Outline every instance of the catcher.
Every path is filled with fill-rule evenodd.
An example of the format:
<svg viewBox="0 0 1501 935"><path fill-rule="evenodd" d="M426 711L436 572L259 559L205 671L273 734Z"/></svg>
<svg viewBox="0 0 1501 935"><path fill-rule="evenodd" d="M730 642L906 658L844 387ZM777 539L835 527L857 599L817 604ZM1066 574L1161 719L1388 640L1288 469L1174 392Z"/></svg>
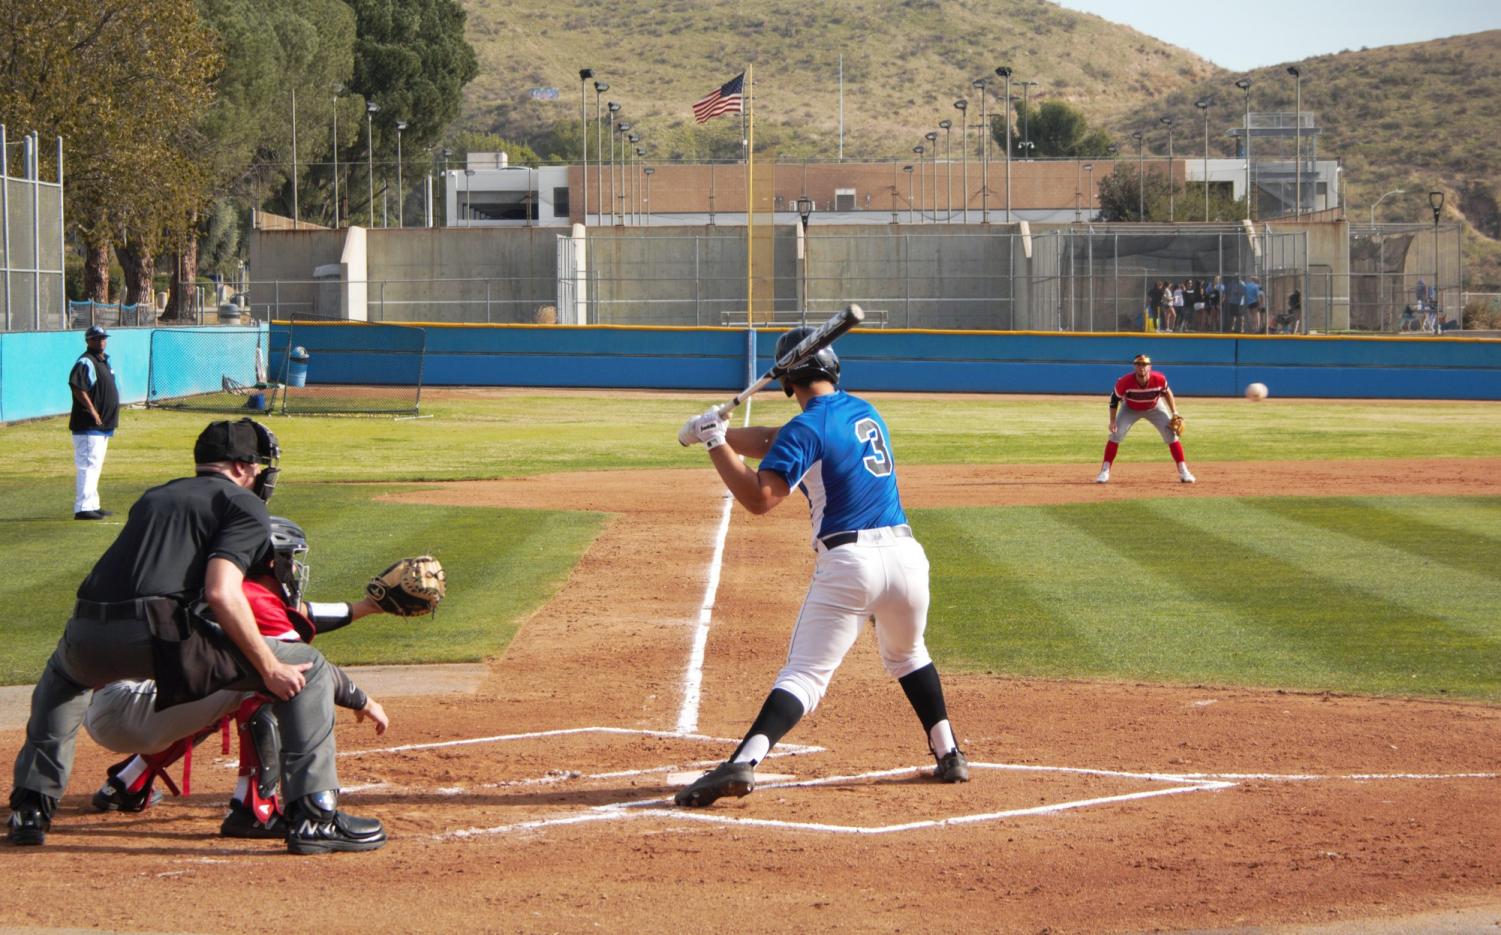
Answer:
<svg viewBox="0 0 1501 935"><path fill-rule="evenodd" d="M1109 438L1105 447L1103 464L1094 482L1100 484L1109 483L1112 466L1119 445L1136 421L1144 419L1156 427L1169 447L1182 483L1193 484L1196 479L1187 466L1180 438L1184 427L1183 417L1177 412L1176 401L1164 374L1153 371L1151 358L1141 353L1133 359L1134 370L1116 381L1109 403ZM1125 407L1122 411L1119 406L1124 399Z"/></svg>
<svg viewBox="0 0 1501 935"><path fill-rule="evenodd" d="M173 794L189 794L192 747L223 727L227 754L229 721L236 722L239 745L239 777L219 834L235 838L286 838L287 827L277 795L281 771L280 730L266 694L225 689L199 700L157 709L157 685L151 680L114 682L95 692L83 724L92 738L105 748L132 755L109 768L107 778L92 800L95 809L140 812L161 799L153 784L158 776ZM317 633L333 631L367 615L384 612L407 617L432 613L445 594L445 573L436 559L426 556L398 561L367 585L366 596L353 603L303 602L308 573L306 537L300 527L283 517L271 517L272 558L245 578L243 589L261 634L268 639L310 642ZM383 734L390 723L382 706L356 685L345 672L333 664L335 704L355 711L358 721L373 720L377 734ZM184 762L181 792L165 771L180 759Z"/></svg>

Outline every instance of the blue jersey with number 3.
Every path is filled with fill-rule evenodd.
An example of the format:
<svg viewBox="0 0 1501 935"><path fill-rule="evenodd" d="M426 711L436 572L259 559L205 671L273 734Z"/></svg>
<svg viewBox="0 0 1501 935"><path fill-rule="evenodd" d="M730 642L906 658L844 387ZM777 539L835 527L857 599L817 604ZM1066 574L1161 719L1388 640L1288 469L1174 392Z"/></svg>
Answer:
<svg viewBox="0 0 1501 935"><path fill-rule="evenodd" d="M799 488L808 499L815 539L839 532L899 525L907 522L900 500L888 430L879 413L868 402L841 391L810 398L806 409L782 427L759 468L778 472L790 486Z"/></svg>

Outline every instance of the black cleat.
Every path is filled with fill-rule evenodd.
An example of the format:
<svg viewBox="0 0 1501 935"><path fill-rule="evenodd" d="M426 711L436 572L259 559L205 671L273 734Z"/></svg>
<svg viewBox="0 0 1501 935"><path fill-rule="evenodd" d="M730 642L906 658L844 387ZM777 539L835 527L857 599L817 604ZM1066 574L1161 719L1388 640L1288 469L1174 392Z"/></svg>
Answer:
<svg viewBox="0 0 1501 935"><path fill-rule="evenodd" d="M142 788L134 792L129 791L123 781L118 778L118 772L135 757L131 757L108 768L108 777L105 783L94 795L91 802L93 808L97 811L141 812L161 801L162 793L154 789L154 780L148 780Z"/></svg>
<svg viewBox="0 0 1501 935"><path fill-rule="evenodd" d="M25 789L15 789L10 798L12 812L8 824L7 840L13 845L44 845L46 834L50 829L50 817L56 806L56 800L37 792Z"/></svg>
<svg viewBox="0 0 1501 935"><path fill-rule="evenodd" d="M691 807L705 807L725 796L744 797L755 789L754 766L750 763L725 762L707 772L693 783L676 793L674 800L678 806Z"/></svg>
<svg viewBox="0 0 1501 935"><path fill-rule="evenodd" d="M335 852L354 852L375 850L383 846L388 838L380 821L356 817L337 811L337 792L325 791L300 798L292 803L285 817L287 849L290 853L302 855Z"/></svg>
<svg viewBox="0 0 1501 935"><path fill-rule="evenodd" d="M286 820L280 812L273 811L267 821L260 821L251 808L237 800L231 800L228 813L221 824L220 835L225 837L243 839L286 839L288 828Z"/></svg>
<svg viewBox="0 0 1501 935"><path fill-rule="evenodd" d="M966 757L956 748L949 753L938 759L938 764L933 774L933 778L938 781L948 783L969 782L969 767Z"/></svg>

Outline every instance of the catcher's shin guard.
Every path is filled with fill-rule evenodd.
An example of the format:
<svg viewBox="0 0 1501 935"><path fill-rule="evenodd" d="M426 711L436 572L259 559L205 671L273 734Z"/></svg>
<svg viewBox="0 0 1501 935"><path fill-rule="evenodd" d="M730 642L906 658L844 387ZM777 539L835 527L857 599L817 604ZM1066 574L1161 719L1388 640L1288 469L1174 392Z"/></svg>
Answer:
<svg viewBox="0 0 1501 935"><path fill-rule="evenodd" d="M248 806L258 821L267 822L281 811L277 798L277 792L281 777L281 743L279 723L269 704L258 698L243 706L237 714L240 763L239 775L249 778Z"/></svg>

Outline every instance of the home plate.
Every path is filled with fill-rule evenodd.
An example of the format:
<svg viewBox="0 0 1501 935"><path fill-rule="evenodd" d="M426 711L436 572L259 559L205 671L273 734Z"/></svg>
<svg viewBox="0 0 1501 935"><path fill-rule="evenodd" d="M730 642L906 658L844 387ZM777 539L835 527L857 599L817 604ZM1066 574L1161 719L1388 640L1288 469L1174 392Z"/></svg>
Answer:
<svg viewBox="0 0 1501 935"><path fill-rule="evenodd" d="M667 785L675 787L687 786L705 774L703 770L697 771L678 771L668 773L666 779ZM764 772L757 772L755 776L757 783L794 780L795 775Z"/></svg>

